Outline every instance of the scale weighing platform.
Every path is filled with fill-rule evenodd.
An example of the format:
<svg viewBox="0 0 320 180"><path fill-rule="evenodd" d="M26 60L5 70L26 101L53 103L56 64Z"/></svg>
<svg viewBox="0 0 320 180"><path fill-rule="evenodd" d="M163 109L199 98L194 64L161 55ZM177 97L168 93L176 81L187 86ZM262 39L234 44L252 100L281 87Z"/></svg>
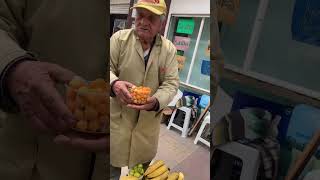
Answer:
<svg viewBox="0 0 320 180"><path fill-rule="evenodd" d="M231 142L221 145L217 146L213 151L211 159L211 180L258 180L262 179L259 176L260 158L259 151L249 146L246 146L238 142Z"/></svg>

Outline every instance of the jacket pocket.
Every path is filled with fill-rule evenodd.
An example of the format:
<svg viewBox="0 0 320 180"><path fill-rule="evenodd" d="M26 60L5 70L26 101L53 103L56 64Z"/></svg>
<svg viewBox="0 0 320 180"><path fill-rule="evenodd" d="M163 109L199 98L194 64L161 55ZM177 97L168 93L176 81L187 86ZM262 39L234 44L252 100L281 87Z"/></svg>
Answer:
<svg viewBox="0 0 320 180"><path fill-rule="evenodd" d="M118 131L120 127L120 122L122 118L122 109L121 105L113 98L110 98L110 131Z"/></svg>

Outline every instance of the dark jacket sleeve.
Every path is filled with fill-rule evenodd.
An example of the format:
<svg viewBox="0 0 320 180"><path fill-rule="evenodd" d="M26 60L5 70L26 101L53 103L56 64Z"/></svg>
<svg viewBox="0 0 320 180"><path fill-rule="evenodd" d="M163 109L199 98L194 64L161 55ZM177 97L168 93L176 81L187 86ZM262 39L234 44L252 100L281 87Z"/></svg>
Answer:
<svg viewBox="0 0 320 180"><path fill-rule="evenodd" d="M9 111L9 106L11 106L10 99L7 94L5 80L6 74L10 68L17 62L27 58L32 58L32 54L23 49L23 45L26 43L26 39L24 30L23 25L23 15L25 7L25 0L18 1L14 0L0 0L0 74L0 108L5 111Z"/></svg>

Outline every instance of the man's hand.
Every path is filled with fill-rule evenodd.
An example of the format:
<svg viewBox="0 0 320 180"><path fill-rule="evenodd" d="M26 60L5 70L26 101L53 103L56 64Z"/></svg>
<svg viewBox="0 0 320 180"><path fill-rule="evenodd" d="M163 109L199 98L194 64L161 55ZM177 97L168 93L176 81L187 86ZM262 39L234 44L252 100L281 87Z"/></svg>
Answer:
<svg viewBox="0 0 320 180"><path fill-rule="evenodd" d="M126 105L132 103L132 97L128 89L133 87L135 86L131 83L124 81L117 81L113 84L112 89L116 96L121 102L122 103Z"/></svg>
<svg viewBox="0 0 320 180"><path fill-rule="evenodd" d="M147 111L154 110L158 102L158 100L154 97L150 97L148 98L146 103L142 105L130 104L127 105L127 107L132 108L138 110L145 110Z"/></svg>
<svg viewBox="0 0 320 180"><path fill-rule="evenodd" d="M64 145L91 152L100 152L107 151L108 146L109 144L109 140L110 140L109 136L105 136L100 138L93 138L80 136L79 134L73 133L68 133L70 134L59 135L55 137L54 141L55 143L60 145Z"/></svg>
<svg viewBox="0 0 320 180"><path fill-rule="evenodd" d="M65 104L63 99L56 89L55 86L56 83L65 83L71 80L74 75L72 72L57 65L45 62L29 61L19 62L19 64L12 68L8 74L6 83L10 94L18 105L21 111L30 121L32 126L38 130L43 131L62 131L71 127L74 122L72 115Z"/></svg>

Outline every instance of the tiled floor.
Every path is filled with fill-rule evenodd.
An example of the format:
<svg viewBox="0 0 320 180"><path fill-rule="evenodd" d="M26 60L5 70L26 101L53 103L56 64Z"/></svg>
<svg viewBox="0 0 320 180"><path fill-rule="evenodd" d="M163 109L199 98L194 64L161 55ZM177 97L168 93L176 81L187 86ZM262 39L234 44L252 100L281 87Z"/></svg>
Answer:
<svg viewBox="0 0 320 180"><path fill-rule="evenodd" d="M164 160L167 166L173 171L182 171L185 175L185 180L209 180L210 169L209 162L210 153L209 151L209 147L205 146L200 142L196 145L193 142L195 137L182 138L181 133L173 128L168 130L164 124L161 125L160 135L158 148L158 152L155 159L159 159ZM127 168L123 168L124 175L127 171Z"/></svg>
<svg viewBox="0 0 320 180"><path fill-rule="evenodd" d="M193 142L194 138L184 138L180 137L181 133L173 128L172 127L169 131L163 123L161 126L161 131L160 135L159 142L158 152L155 159L161 159L165 160L169 167L174 167L184 160L185 159L193 152L201 146L199 146L194 144Z"/></svg>

